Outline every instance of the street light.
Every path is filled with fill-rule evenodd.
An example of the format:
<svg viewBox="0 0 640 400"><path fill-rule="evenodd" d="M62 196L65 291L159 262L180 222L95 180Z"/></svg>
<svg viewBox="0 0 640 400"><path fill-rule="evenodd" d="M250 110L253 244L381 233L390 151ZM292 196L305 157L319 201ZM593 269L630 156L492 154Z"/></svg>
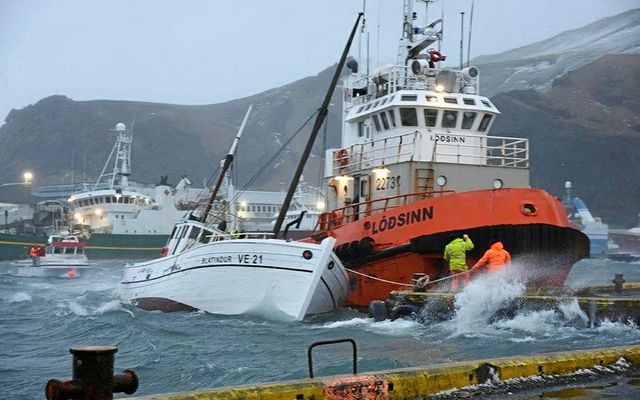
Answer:
<svg viewBox="0 0 640 400"><path fill-rule="evenodd" d="M0 183L0 187L8 186L23 185L31 185L32 183L33 177L34 177L32 173L28 171L25 171L22 176L24 181L20 182Z"/></svg>

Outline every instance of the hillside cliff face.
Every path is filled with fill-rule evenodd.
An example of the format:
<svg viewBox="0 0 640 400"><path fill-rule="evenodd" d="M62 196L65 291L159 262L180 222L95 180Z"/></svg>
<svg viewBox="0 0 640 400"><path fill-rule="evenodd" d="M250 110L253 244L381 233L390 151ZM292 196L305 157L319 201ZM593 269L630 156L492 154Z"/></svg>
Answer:
<svg viewBox="0 0 640 400"><path fill-rule="evenodd" d="M51 96L20 110L11 110L0 130L0 159L3 167L0 171L0 182L20 176L23 170L32 170L39 182L56 183L69 182L73 174L77 183L85 174L89 180L97 178L116 140L112 130L117 122L123 122L133 129L132 161L133 167L132 179L141 182L156 182L160 176L168 174L174 184L185 173L198 184L211 175L227 152L249 105L253 103L253 110L239 146L235 163L241 184L251 177L273 154L318 108L326 91L330 77L336 68L332 67L315 76L303 79L282 87L249 97L215 105L191 106L125 101L74 101L64 96ZM313 119L282 154L255 183L255 187L268 188L280 188L283 181L288 183L313 124ZM339 140L339 113L333 112L329 116L327 145L336 145ZM321 133L312 158L308 164L309 176L318 174L320 149L323 140ZM335 93L332 108L341 109L340 94Z"/></svg>
<svg viewBox="0 0 640 400"><path fill-rule="evenodd" d="M528 89L543 90L549 89L554 79L609 54L640 54L640 7L611 17L604 18L580 28L564 32L548 39L498 54L478 57L472 60L472 64L477 65L481 73L481 90L485 95L490 96L507 91Z"/></svg>
<svg viewBox="0 0 640 400"><path fill-rule="evenodd" d="M602 217L609 223L626 226L635 226L640 208L640 160L637 153L640 148L640 101L637 95L640 91L640 55L609 55L554 81L552 89L542 94L533 90L523 91L514 91L497 95L492 100L502 113L496 122L492 134L510 136L523 136L530 139L532 185L546 189L560 196L564 191L563 186L566 179L573 182L574 194L584 199L594 214Z"/></svg>
<svg viewBox="0 0 640 400"><path fill-rule="evenodd" d="M601 20L584 28L567 32L545 41L494 56L478 58L483 94L499 93L492 98L502 112L493 131L494 135L523 136L531 139L532 185L562 195L564 180L573 180L576 194L585 199L594 214L612 223L627 226L635 225L640 207L640 162L636 156L640 139L640 67L640 56L631 54L640 50L640 9ZM237 186L242 186L318 108L335 67L330 67L319 74L249 97L214 105L190 106L124 101L75 101L63 96L51 96L25 108L11 111L0 131L0 182L18 180L23 170L32 170L40 183L69 183L73 174L76 183L85 174L89 180L97 178L114 142L113 128L118 121L131 125L134 119L133 164L132 180L151 183L168 174L173 184L185 173L198 185L215 171L231 143L249 103L254 107L236 156ZM251 187L278 190L288 183L310 130L311 122ZM305 173L306 180L314 184L321 175L320 157L322 145L333 148L339 144L342 102L339 89L334 96L328 117L327 137L324 144L321 133ZM601 54L607 50L629 54ZM553 59L553 63L543 65L545 57ZM542 92L530 88L548 88Z"/></svg>

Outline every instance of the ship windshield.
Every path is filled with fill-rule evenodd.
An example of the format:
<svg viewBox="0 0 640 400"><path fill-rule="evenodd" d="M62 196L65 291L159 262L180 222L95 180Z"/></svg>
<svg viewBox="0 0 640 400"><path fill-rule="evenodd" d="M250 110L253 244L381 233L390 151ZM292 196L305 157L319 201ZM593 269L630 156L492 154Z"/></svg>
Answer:
<svg viewBox="0 0 640 400"><path fill-rule="evenodd" d="M401 108L399 109L400 113L400 117L402 126L416 126L418 125L417 120L417 112L415 108Z"/></svg>
<svg viewBox="0 0 640 400"><path fill-rule="evenodd" d="M380 123L378 119L377 115L372 115L372 119L373 119L376 130L376 131L380 132L382 130L381 127Z"/></svg>
<svg viewBox="0 0 640 400"><path fill-rule="evenodd" d="M477 113L473 112L463 112L462 124L461 128L464 129L471 129L474 123Z"/></svg>
<svg viewBox="0 0 640 400"><path fill-rule="evenodd" d="M388 113L391 124L395 129L396 125L397 127L395 117L394 110L389 110Z"/></svg>
<svg viewBox="0 0 640 400"><path fill-rule="evenodd" d="M424 114L425 122L427 127L435 127L437 118L438 110L434 109L430 109L426 108L428 109L424 109Z"/></svg>
<svg viewBox="0 0 640 400"><path fill-rule="evenodd" d="M442 127L447 128L455 128L457 123L457 116L458 112L456 111L455 111L448 110L444 111L442 123Z"/></svg>
<svg viewBox="0 0 640 400"><path fill-rule="evenodd" d="M380 113L380 118L384 129L387 130L389 129L389 125L385 111Z"/></svg>
<svg viewBox="0 0 640 400"><path fill-rule="evenodd" d="M483 132L485 132L487 129L490 122L492 118L491 114L485 114L482 119L478 129L478 131Z"/></svg>

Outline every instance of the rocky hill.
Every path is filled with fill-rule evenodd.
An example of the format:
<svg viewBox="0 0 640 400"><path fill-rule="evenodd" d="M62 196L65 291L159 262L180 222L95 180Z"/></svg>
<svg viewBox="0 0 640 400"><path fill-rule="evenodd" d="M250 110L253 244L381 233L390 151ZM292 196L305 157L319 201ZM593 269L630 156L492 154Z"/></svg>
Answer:
<svg viewBox="0 0 640 400"><path fill-rule="evenodd" d="M492 133L497 135L529 137L531 143L532 185L544 188L558 195L562 195L564 180L573 180L574 193L585 200L593 213L604 218L607 222L630 227L637 224L637 216L640 209L640 160L637 153L640 148L640 55L609 55L555 80L550 91L542 93L531 90L506 92L493 97L493 101L503 114L496 122Z"/></svg>
<svg viewBox="0 0 640 400"><path fill-rule="evenodd" d="M174 184L185 173L197 183L211 175L228 150L249 105L253 103L253 110L242 138L235 163L241 184L251 177L273 154L317 109L325 93L331 75L335 69L331 67L317 75L257 95L220 104L201 106L190 106L124 101L75 101L64 96L52 96L19 110L12 110L0 130L0 159L3 167L0 171L0 182L15 179L25 170L32 170L39 181L53 183L70 182L72 171L76 182L84 175L90 180L97 178L114 144L114 135L111 131L119 121L133 126L134 136L132 150L133 180L144 182L156 182L160 176L168 174ZM289 179L313 124L313 119L282 154L256 182L254 187L278 188ZM328 145L335 145L339 139L339 113L333 112L328 117ZM322 141L320 134L315 153L308 166L314 175L318 175ZM340 94L336 92L332 108L341 108Z"/></svg>
<svg viewBox="0 0 640 400"><path fill-rule="evenodd" d="M471 61L481 70L481 89L485 95L491 96L505 91L527 89L544 90L549 88L554 79L608 54L640 54L640 7L611 17L604 18L580 28L564 32L548 39L498 54L478 57Z"/></svg>
<svg viewBox="0 0 640 400"><path fill-rule="evenodd" d="M640 91L640 55L614 53L637 53L640 48L640 8L602 20L583 28L567 32L545 41L490 57L481 57L476 60L481 69L483 93L495 94L493 100L503 113L496 123L494 134L529 137L532 141L532 184L561 195L564 180L573 180L576 193L585 199L595 215L603 216L607 221L626 226L637 224L640 166L635 153L640 140L639 101L636 94ZM304 122L319 106L333 71L331 67L314 76L249 97L220 104L191 106L123 101L75 101L63 96L52 96L19 110L12 110L0 130L0 181L15 181L25 169L32 170L41 183L69 183L72 174L77 182L85 174L89 180L98 176L114 142L112 130L117 122L130 124L134 119L133 180L151 183L168 174L174 184L184 173L198 183L210 176L227 150L249 104L255 106L236 157L238 182L241 187ZM290 177L310 129L310 123L282 154L253 184L253 188L280 189ZM329 112L326 147L338 145L340 131L341 96L336 92ZM321 134L305 174L306 180L314 183L321 174L319 155L323 143Z"/></svg>

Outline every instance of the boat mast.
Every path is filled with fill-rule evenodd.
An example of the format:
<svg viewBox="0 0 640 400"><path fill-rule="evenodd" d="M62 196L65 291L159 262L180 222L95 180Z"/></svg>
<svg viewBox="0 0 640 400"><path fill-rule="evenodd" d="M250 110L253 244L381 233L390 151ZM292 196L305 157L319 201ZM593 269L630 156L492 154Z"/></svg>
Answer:
<svg viewBox="0 0 640 400"><path fill-rule="evenodd" d="M227 172L233 161L235 151L240 138L244 129L250 113L252 109L252 105L250 105L245 115L241 125L234 140L230 149L223 162L222 168L205 209L201 222L205 223L207 219L220 187L224 179Z"/></svg>
<svg viewBox="0 0 640 400"><path fill-rule="evenodd" d="M124 188L128 186L128 177L131 173L131 163L130 159L131 155L132 131L127 131L125 123L117 123L115 129L115 131L118 135L114 146L95 185L93 190L99 189L99 185L103 180L109 182L109 190L118 187ZM115 156L113 171L109 174L104 174L113 156Z"/></svg>
<svg viewBox="0 0 640 400"><path fill-rule="evenodd" d="M335 71L331 82L317 116L309 139L297 167L275 224L273 232L276 238L279 233L300 178L305 165L311 151L317 135L322 126L327 114L329 104L340 76L341 71L346 61L351 45L360 21L364 14L360 12L353 27L347 43L344 49L340 60Z"/></svg>

